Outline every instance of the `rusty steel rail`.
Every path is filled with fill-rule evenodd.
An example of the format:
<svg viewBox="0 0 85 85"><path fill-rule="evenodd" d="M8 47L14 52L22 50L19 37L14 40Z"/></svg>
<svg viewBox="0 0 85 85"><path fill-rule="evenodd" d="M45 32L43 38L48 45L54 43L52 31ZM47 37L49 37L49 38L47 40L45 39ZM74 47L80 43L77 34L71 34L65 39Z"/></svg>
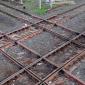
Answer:
<svg viewBox="0 0 85 85"><path fill-rule="evenodd" d="M37 80L37 83L34 85L38 85L38 81L39 82L41 81L32 74L27 71L23 68L24 69L22 69L9 77L1 82L0 81L0 85L8 84L11 80L12 82L12 79L15 79L16 82L16 77L18 77L20 75L26 73L26 74L31 76L31 78ZM23 72L24 72L25 73L23 73Z"/></svg>
<svg viewBox="0 0 85 85"><path fill-rule="evenodd" d="M66 71L61 69L61 70L55 73L46 80L45 81L48 85L53 83L56 84L57 84L57 81L59 85L60 84L62 84L60 83L64 84L64 80L62 80L60 79L59 83L58 80L60 78L64 79L63 78L63 77L67 79L68 79L68 83L70 79L71 80L75 82L76 83L81 84L79 85L83 85L85 84L73 76L71 75Z"/></svg>
<svg viewBox="0 0 85 85"><path fill-rule="evenodd" d="M68 70L74 63L79 63L77 61L79 61L85 58L84 56L85 55L85 51L84 51L63 67L64 69ZM76 62L75 62L76 61Z"/></svg>
<svg viewBox="0 0 85 85"><path fill-rule="evenodd" d="M73 78L77 81L82 85L85 85L85 83L81 80L76 77L65 70L64 70L66 73L67 74L71 77Z"/></svg>

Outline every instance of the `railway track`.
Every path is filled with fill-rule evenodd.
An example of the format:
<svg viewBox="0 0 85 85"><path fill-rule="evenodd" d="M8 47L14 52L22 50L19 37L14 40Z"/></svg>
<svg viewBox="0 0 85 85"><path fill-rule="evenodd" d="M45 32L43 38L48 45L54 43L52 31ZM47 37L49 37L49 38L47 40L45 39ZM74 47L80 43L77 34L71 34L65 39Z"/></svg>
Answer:
<svg viewBox="0 0 85 85"><path fill-rule="evenodd" d="M53 16L52 18L48 19L48 21L53 23L58 24L61 26L63 26L67 28L75 31L76 32L83 32L84 30L84 23L83 25L84 21L84 17L85 9L85 5L82 6L77 8L71 11L59 16ZM81 24L78 23L81 22ZM77 26L76 27L76 25L77 25Z"/></svg>
<svg viewBox="0 0 85 85"><path fill-rule="evenodd" d="M80 85L84 85L83 82L82 82L74 77L66 71L65 70L61 70L61 71L56 73L47 79L45 82L47 82L48 85L58 84L61 85L59 84L64 85L64 84L67 85L73 85L71 84L78 85L76 84Z"/></svg>
<svg viewBox="0 0 85 85"><path fill-rule="evenodd" d="M78 7L75 9L69 11L61 15L57 16L56 15L48 19L49 21L54 23L58 23L58 19L59 20L63 21L64 19L64 21L72 18L81 13L85 11L85 4L83 5L82 5ZM63 23L63 22L62 21L62 23Z"/></svg>
<svg viewBox="0 0 85 85"><path fill-rule="evenodd" d="M62 47L58 49L58 48L52 52L52 51L44 56L42 58L41 56L36 58L37 57L33 57L33 61L34 60L36 60L34 63L30 64L31 61L32 63L32 59L30 60L27 56L28 60L26 58L22 58L22 59L19 57L18 56L23 55L24 52L25 54L25 50L23 49L26 49L28 51L23 45L23 48L19 42L18 45L19 45L18 47L15 43L15 45L10 45L12 46L8 45L1 48L2 52L7 56L10 56L7 58L11 58L9 59L13 60L21 66L19 67L23 67L24 69L24 67L27 63L27 67L25 69L29 70L29 72L35 76L36 76L40 79L39 80L43 79L41 78L45 79L45 77L51 74L50 72L58 70L60 67L66 63L67 63L68 60L72 59L71 60L76 56L81 53L84 49L85 48L81 46L81 49L79 45L76 49L75 47L76 45L75 43L73 47L74 48L70 48L68 47L69 45L68 44L72 45L70 44L77 39L82 36L82 34L76 37L76 38L71 41L69 41L62 46L60 46ZM69 53L68 57L70 57L70 54L72 57L69 59L67 57L67 61L64 62L65 63L60 66L54 63L54 61L52 62L51 63L52 59L50 62L49 58L46 58L50 55L51 57L51 54L53 59L53 55L57 53L54 53L60 49L64 49L63 48L67 49L71 50L69 49L73 50L73 53L71 55L69 52L68 50L68 52L66 51L68 53ZM49 70L48 65L52 67L50 68L53 68L51 71ZM44 75L40 75L39 71L40 72L43 72L41 74L43 73ZM75 52L75 54L74 53L74 50L78 52ZM67 48L63 46L67 46L68 48ZM44 72L46 72L47 70L48 74ZM4 83L7 82L6 79ZM36 73L36 72L38 72L37 76ZM11 53L10 55L10 51L12 51ZM32 52L28 53L28 54L32 54L30 53ZM10 76L8 79L9 81ZM55 61L55 56L54 59ZM16 81L16 76L15 79ZM78 51L76 50L78 49ZM19 50L19 54L18 52ZM63 50L62 52L64 52ZM33 56L33 54L31 55ZM73 56L73 54L75 55ZM1 83L3 83L2 81ZM79 47L79 50L78 48ZM17 57L16 56L17 54ZM25 59L27 60L24 60ZM40 68L41 67L43 68ZM39 68L41 69L38 69ZM35 69L37 70L34 70Z"/></svg>
<svg viewBox="0 0 85 85"><path fill-rule="evenodd" d="M6 13L7 15L14 17L25 22L28 22L28 25L31 25L31 22L29 22L29 19L26 20L24 18L20 18L24 16L26 16L21 14L21 15L18 14L17 15L12 15L15 14L16 12L15 12L16 10L14 11L13 9L14 12L11 15L10 13L7 13L7 9L6 12L5 11L3 11L3 8L6 6L6 7L8 7L8 8L7 8L8 10L12 10L12 8L10 7L5 5L5 6L3 5L3 6L1 6L2 9L1 12ZM37 19L39 19L38 21L39 21L39 22L36 22L36 23L39 23L40 22L40 25L41 23L45 23L45 28L47 23L47 24L47 26L52 23L47 24L49 22L49 19L48 19L48 21L47 20L44 20L36 17L37 18L33 17L32 15L30 19L33 19L35 21L34 18L37 20ZM84 10L84 8L85 6L82 5L81 6L76 7L73 9L70 10L70 11L75 10L77 8L77 10L76 11L79 11L79 9L81 9ZM68 14L69 11L65 12L64 14L67 13ZM64 28L68 28L64 26ZM79 12L77 12L78 14ZM18 17L17 15L19 15ZM19 16L21 16L21 17L19 17ZM52 18L49 18L52 19L53 17ZM53 21L52 24L53 24ZM29 16L27 15L29 17ZM43 25L44 26L44 24ZM50 26L50 27L52 27ZM4 7L3 6L4 6ZM18 12L18 11L17 12ZM62 14L61 15L62 15ZM39 20L40 20L40 21ZM62 20L63 21L63 20ZM46 21L46 22L45 22ZM59 21L60 22L60 21ZM54 23L55 24L55 23ZM42 25L41 25L42 26ZM70 29L69 29L70 30ZM15 31L16 31L16 30Z"/></svg>
<svg viewBox="0 0 85 85"><path fill-rule="evenodd" d="M28 85L28 83L31 85L43 85L42 82L46 83L46 85L57 85L55 84L67 85L74 84L74 85L78 84L81 85L85 85L84 79L85 80L84 74L85 68L84 70L85 61L84 63L85 55L85 37L84 35L85 33L80 33L80 34L72 30L70 30L63 26L56 24L53 21L52 23L48 20L43 20L43 18L41 22L40 20L37 24L33 24L29 26L23 27L22 29L16 30L12 32L6 34L1 32L0 41L0 81L0 85L24 85ZM83 11L78 9L83 9L84 11L84 7L82 6L79 8L75 9L78 12L74 12L76 13L72 15L72 19L74 15L76 16L78 16L76 15ZM70 15L70 13L67 13L67 15Z"/></svg>
<svg viewBox="0 0 85 85"><path fill-rule="evenodd" d="M1 19L0 24L0 29L1 33L6 33L4 34L12 32L16 30L19 30L21 27L21 29L25 27L26 27L28 26L24 24L26 23L18 19L11 16L9 16L1 12L0 13L0 21Z"/></svg>
<svg viewBox="0 0 85 85"><path fill-rule="evenodd" d="M36 23L40 22L40 23L44 20L39 17L34 16L26 13L25 15L25 12L21 12L20 10L16 9L14 9L14 8L2 3L1 2L1 7L0 7L2 11L2 13L4 8L5 12L3 12L7 14L15 17L22 20L23 21L30 23L33 22L31 23ZM60 16L59 17L58 21L60 18L61 20L62 21L65 19L62 20L61 18L63 17L60 17L61 16L65 15L66 14L71 14L71 13L73 14L75 10L76 12L74 13L78 14L80 12L84 11L84 6L85 8L84 4L85 6L84 2L82 5L79 5L75 7L74 8L64 12L60 14L56 16L56 15L52 17L49 18L48 20L49 20L53 19L55 22L55 19L53 18L57 17L58 19L58 16ZM67 19L68 17L69 16L64 17ZM69 17L72 17L76 14L73 15ZM13 11L11 13L8 11ZM79 11L80 8L81 11ZM19 14L22 13L24 14ZM72 12L70 13L68 12ZM5 8L6 8L6 9L5 10ZM23 18L22 19L22 17L23 17ZM25 20L25 18L26 18L26 19ZM61 21L59 21L59 22L60 22Z"/></svg>
<svg viewBox="0 0 85 85"><path fill-rule="evenodd" d="M28 14L24 12L24 13L20 11L9 6L4 4L0 3L0 10L4 10L6 14L7 13L13 16L17 16L15 17L22 19L24 21L28 21L32 23L35 23L40 21L42 19L36 16L32 16L31 14Z"/></svg>
<svg viewBox="0 0 85 85"><path fill-rule="evenodd" d="M80 82L83 82L85 84L84 76L85 78L84 74L84 70L85 60L85 52L83 53L70 62L66 65L65 64L64 69L65 71L73 76L79 78L77 79L82 81ZM79 74L78 75L78 73L79 73Z"/></svg>
<svg viewBox="0 0 85 85"><path fill-rule="evenodd" d="M64 26L65 26L74 30L77 32L81 32L85 31L84 26L85 28L84 22L85 16L84 18L85 11L83 12L78 15L67 21L67 24L65 21ZM81 25L80 23L81 21ZM77 25L76 26L76 24L77 24Z"/></svg>

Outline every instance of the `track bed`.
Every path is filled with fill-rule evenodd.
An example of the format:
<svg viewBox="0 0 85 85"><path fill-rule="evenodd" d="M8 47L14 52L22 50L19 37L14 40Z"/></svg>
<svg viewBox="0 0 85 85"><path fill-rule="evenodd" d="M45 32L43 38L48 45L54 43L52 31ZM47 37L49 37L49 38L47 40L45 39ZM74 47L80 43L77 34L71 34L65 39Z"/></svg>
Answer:
<svg viewBox="0 0 85 85"><path fill-rule="evenodd" d="M67 63L67 61L74 57L83 51L85 48L81 46L77 45L73 43L70 43L68 44L62 48L58 50L54 53L47 57L47 59L48 59L52 62L60 66L60 65L64 65L62 64Z"/></svg>
<svg viewBox="0 0 85 85"><path fill-rule="evenodd" d="M82 85L78 81L76 81L76 79L72 78L72 76L69 76L66 72L62 71L62 72L55 73L54 75L47 79L46 81L48 85ZM62 73L63 72L63 73Z"/></svg>
<svg viewBox="0 0 85 85"><path fill-rule="evenodd" d="M26 25L25 24L25 23L22 22L17 20L17 19L14 18L4 14L0 12L0 31L4 32L5 33L13 32L13 31L21 28Z"/></svg>
<svg viewBox="0 0 85 85"><path fill-rule="evenodd" d="M24 21L28 22L29 26L31 22L32 23L35 23L40 21L43 20L35 16L32 16L32 15L28 13L29 14L25 13L24 13L15 9L14 9L11 7L0 3L0 10L12 16L16 17ZM3 10L4 10L5 11L3 11Z"/></svg>
<svg viewBox="0 0 85 85"><path fill-rule="evenodd" d="M63 27L50 22L47 21L43 21L37 24L37 25L48 30L52 31L52 32L57 34L68 39L71 39L78 35L78 33L74 31Z"/></svg>
<svg viewBox="0 0 85 85"><path fill-rule="evenodd" d="M20 70L20 68L11 61L5 56L4 56L2 52L0 52L0 82L10 76L16 72Z"/></svg>
<svg viewBox="0 0 85 85"><path fill-rule="evenodd" d="M67 71L79 79L84 82L85 85L85 54L83 53L77 57L72 61L68 63L65 67L66 72Z"/></svg>
<svg viewBox="0 0 85 85"><path fill-rule="evenodd" d="M13 58L19 62L20 62L21 65L26 66L32 63L36 60L40 58L39 56L35 54L30 51L19 45L13 44L15 45L10 45L3 48L2 49L2 50Z"/></svg>
<svg viewBox="0 0 85 85"><path fill-rule="evenodd" d="M34 50L41 55L44 55L55 49L60 46L66 42L66 40L58 36L56 36L52 34L49 32L43 32L40 34L35 36L30 39L26 39L20 42L22 44L29 48L30 48Z"/></svg>
<svg viewBox="0 0 85 85"><path fill-rule="evenodd" d="M65 26L70 29L74 30L74 31L78 32L82 33L81 32L85 31L85 23L84 25L85 21L85 12L83 12L79 14L71 19L64 23L64 27Z"/></svg>
<svg viewBox="0 0 85 85"><path fill-rule="evenodd" d="M29 85L27 84L32 85L37 85L37 84L39 81L31 75L26 72L23 72L19 74L4 84L2 85Z"/></svg>
<svg viewBox="0 0 85 85"><path fill-rule="evenodd" d="M30 70L41 79L45 78L47 76L53 71L57 68L57 67L53 65L46 61L46 60L43 59L28 69Z"/></svg>
<svg viewBox="0 0 85 85"><path fill-rule="evenodd" d="M31 37L41 31L34 28L36 27L30 26L22 29L9 34L8 35L11 39L15 40L19 40L24 38L28 36Z"/></svg>

